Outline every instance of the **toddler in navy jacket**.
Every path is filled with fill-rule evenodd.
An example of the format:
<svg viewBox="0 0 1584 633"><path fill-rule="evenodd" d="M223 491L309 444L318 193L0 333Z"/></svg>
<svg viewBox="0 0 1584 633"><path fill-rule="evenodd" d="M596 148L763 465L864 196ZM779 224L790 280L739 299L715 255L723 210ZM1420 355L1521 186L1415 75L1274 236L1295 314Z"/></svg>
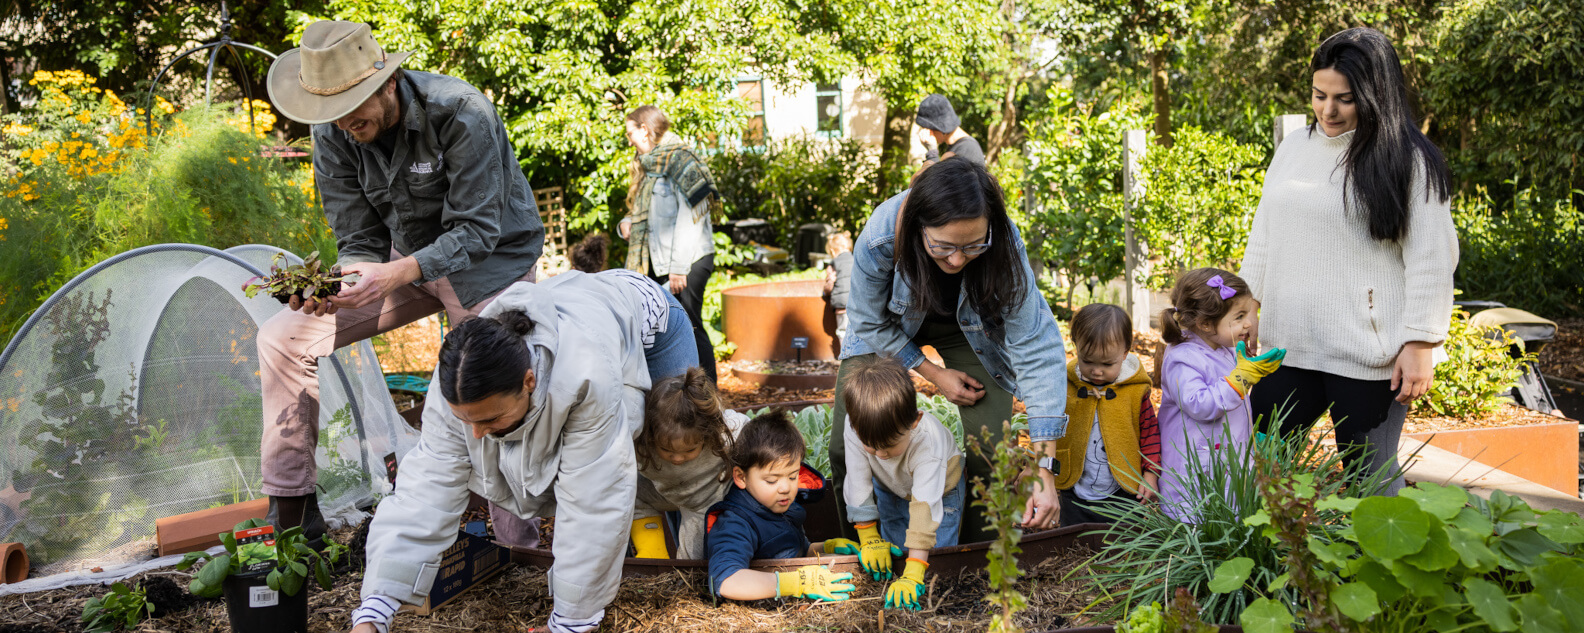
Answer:
<svg viewBox="0 0 1584 633"><path fill-rule="evenodd" d="M746 424L732 445L731 455L733 484L722 501L712 506L707 516L706 546L712 592L726 599L753 600L776 597L799 596L826 601L846 600L855 587L842 581L850 580L851 574L838 574L821 565L807 565L793 572L762 572L747 568L752 559L805 557L831 553L824 546L840 544L828 542L811 544L802 531L806 512L799 502L817 500L826 485L822 475L802 463L805 447L802 436L785 412L777 411L758 416Z"/></svg>

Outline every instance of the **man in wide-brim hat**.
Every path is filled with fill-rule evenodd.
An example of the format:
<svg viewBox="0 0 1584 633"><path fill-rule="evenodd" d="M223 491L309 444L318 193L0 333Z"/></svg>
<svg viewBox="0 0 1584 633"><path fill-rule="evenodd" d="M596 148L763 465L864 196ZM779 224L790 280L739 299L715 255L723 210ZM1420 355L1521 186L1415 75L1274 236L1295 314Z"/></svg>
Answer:
<svg viewBox="0 0 1584 633"><path fill-rule="evenodd" d="M275 108L289 118L311 126L315 175L327 220L335 235L341 272L356 278L327 300L292 296L289 307L268 320L258 334L265 425L261 445L263 489L270 497L270 520L282 528L300 525L313 537L326 529L314 496L319 415L318 359L343 347L445 310L453 325L477 313L515 281L533 281L545 236L532 193L493 104L477 89L453 77L401 69L410 52L386 53L363 22L321 21L306 27L300 47L283 53L271 66L267 84ZM375 606L423 600L429 589L423 571L435 562L455 531L455 518L429 549L370 561L365 587L378 586Z"/></svg>

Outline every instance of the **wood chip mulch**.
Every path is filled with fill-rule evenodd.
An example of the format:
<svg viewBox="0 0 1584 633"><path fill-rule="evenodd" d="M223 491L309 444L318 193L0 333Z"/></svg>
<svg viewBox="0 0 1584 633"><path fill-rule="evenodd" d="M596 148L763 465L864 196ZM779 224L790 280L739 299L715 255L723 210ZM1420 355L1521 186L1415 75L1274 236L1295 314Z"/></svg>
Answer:
<svg viewBox="0 0 1584 633"><path fill-rule="evenodd" d="M1538 362L1544 375L1556 376L1571 380L1584 382L1584 317L1576 318L1557 319L1558 329L1555 339L1540 351Z"/></svg>
<svg viewBox="0 0 1584 633"><path fill-rule="evenodd" d="M800 599L741 603L712 600L704 572L679 572L666 576L625 578L615 601L608 607L601 631L684 633L726 631L737 633L796 630L877 632L884 631L985 631L991 614L984 597L988 588L987 573L981 570L964 572L954 577L932 576L922 611L882 610L885 582L855 577L857 589L852 600L838 603L820 603ZM472 589L430 616L400 615L392 628L403 632L446 633L457 631L543 631L551 605L545 570L518 565ZM1030 568L1018 585L1030 607L1016 618L1026 630L1039 631L1092 623L1081 616L1070 620L1068 614L1094 610L1100 595L1080 580L1093 551L1074 548ZM84 601L107 592L103 586L91 585L0 598L0 633L81 632L78 621ZM171 610L130 630L144 633L183 632L223 633L231 629L223 600L193 599L185 593L164 599L174 601ZM336 575L331 591L312 589L309 598L309 633L346 631L351 610L358 606L362 570L347 568ZM167 569L144 573L127 581L134 585L165 578L184 590L190 576ZM351 540L356 530L347 528L331 533L338 540ZM168 583L159 591L170 596Z"/></svg>

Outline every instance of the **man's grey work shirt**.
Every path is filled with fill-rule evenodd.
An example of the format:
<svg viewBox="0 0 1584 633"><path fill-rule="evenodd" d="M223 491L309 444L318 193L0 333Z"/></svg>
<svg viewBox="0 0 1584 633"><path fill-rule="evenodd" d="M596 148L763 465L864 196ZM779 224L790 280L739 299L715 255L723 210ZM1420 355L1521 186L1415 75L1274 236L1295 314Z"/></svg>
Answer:
<svg viewBox="0 0 1584 633"><path fill-rule="evenodd" d="M399 136L389 157L375 145L358 143L332 123L313 126L315 172L327 219L337 238L339 263L387 262L392 249L415 258L423 274L420 283L448 277L462 306L471 307L524 276L541 256L544 232L531 189L492 103L474 87L454 77L408 70L398 85L398 99L403 108Z"/></svg>

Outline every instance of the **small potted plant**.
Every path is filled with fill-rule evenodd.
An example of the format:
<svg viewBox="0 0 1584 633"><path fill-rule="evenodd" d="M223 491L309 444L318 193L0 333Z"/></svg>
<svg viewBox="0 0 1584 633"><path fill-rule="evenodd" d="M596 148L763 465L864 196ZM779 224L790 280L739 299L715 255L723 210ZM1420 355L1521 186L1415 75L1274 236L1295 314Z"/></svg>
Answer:
<svg viewBox="0 0 1584 633"><path fill-rule="evenodd" d="M261 291L266 292L285 305L292 296L322 301L339 293L343 284L352 285L355 281L351 276L343 277L338 266L325 267L316 250L304 259L303 264L283 265L285 253L276 253L272 259L270 274L262 277L252 277L242 287L245 297L252 298Z"/></svg>
<svg viewBox="0 0 1584 633"><path fill-rule="evenodd" d="M331 570L346 548L327 539L322 554L309 547L300 527L288 528L276 536L273 527L261 519L249 519L237 524L235 531L219 534L227 553L213 556L205 552L189 552L177 566L178 570L188 570L199 560L209 561L195 573L189 587L191 593L202 598L225 596L232 630L238 633L307 632L307 592L302 590L311 573L322 590L331 589Z"/></svg>

